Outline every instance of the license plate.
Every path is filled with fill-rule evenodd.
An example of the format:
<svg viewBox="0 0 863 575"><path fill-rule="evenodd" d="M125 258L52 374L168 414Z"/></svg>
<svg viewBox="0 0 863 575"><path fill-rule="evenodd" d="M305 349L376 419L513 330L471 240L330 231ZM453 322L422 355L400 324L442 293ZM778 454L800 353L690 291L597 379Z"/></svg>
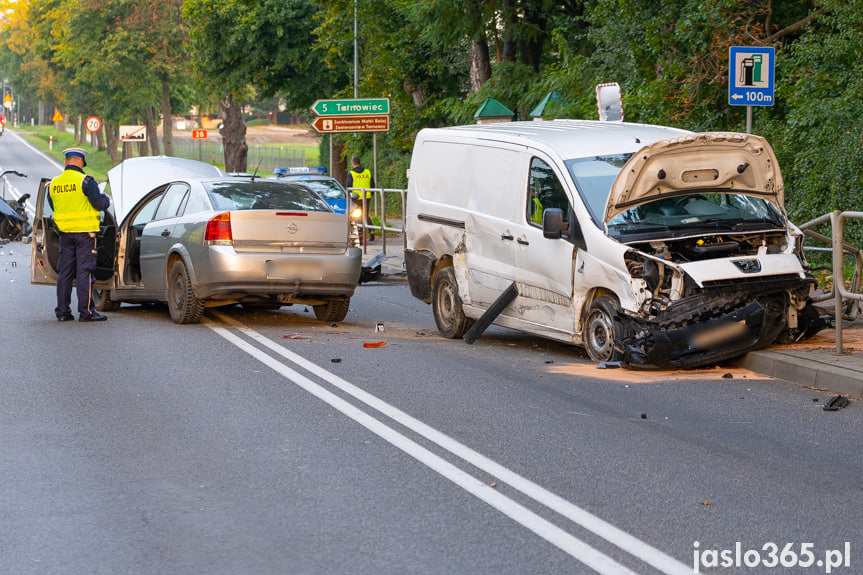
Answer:
<svg viewBox="0 0 863 575"><path fill-rule="evenodd" d="M747 329L745 319L737 322L730 322L718 325L694 335L691 345L694 348L699 349L715 347L745 334Z"/></svg>
<svg viewBox="0 0 863 575"><path fill-rule="evenodd" d="M277 260L267 260L265 268L268 279L276 279L310 281L321 281L323 274L320 264L316 261L304 259L283 261Z"/></svg>

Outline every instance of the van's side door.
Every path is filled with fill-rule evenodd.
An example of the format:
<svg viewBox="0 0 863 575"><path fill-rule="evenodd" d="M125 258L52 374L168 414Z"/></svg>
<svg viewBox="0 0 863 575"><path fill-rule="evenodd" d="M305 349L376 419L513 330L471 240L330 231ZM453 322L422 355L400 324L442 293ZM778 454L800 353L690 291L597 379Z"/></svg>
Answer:
<svg viewBox="0 0 863 575"><path fill-rule="evenodd" d="M570 202L559 174L554 169L552 160L538 154L530 157L529 172L520 198L521 208L518 221L514 224L516 256L516 278L518 283L519 297L517 301L521 319L540 326L534 329L546 336L560 338L565 334L572 334L575 330L572 308L573 286L573 274L575 263L575 245L565 238L551 239L544 237L542 226L542 211L549 208L560 208L568 220L571 216Z"/></svg>
<svg viewBox="0 0 863 575"><path fill-rule="evenodd" d="M513 224L520 211L519 186L517 182L525 180L525 166L521 150L499 147L488 147L475 145L468 148L470 181L464 182L470 191L465 218L465 245L468 291L465 298L469 304L484 309L488 308L512 282L516 281L517 254L516 233Z"/></svg>

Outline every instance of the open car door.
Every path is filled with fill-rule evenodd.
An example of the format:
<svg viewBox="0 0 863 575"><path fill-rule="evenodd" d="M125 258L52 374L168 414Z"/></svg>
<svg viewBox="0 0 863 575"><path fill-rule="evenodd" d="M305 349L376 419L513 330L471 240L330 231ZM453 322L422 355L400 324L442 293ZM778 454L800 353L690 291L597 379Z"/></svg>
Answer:
<svg viewBox="0 0 863 575"><path fill-rule="evenodd" d="M40 181L35 206L31 248L30 284L43 285L56 285L57 277L57 266L59 254L59 234L54 225L52 208L47 199L50 179L44 178ZM110 209L101 213L100 229L97 235L97 265L95 273L95 286L102 289L114 288L114 266L116 250L117 227L113 214Z"/></svg>

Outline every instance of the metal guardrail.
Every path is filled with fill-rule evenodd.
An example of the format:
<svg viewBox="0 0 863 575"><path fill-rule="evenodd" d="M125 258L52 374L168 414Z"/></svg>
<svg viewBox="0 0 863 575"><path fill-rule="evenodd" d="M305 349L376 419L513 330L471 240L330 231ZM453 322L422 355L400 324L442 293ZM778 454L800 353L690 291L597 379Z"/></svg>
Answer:
<svg viewBox="0 0 863 575"><path fill-rule="evenodd" d="M814 252L830 253L832 257L833 289L817 301L834 300L834 313L836 336L836 354L841 355L844 351L842 336L842 323L844 319L852 320L856 319L863 296L859 291L861 275L863 268L863 252L859 248L844 241L844 225L846 219L863 219L863 212L855 212L851 211L841 212L837 210L799 226L804 235L830 245L830 248L808 247L804 245L804 250ZM855 268L851 278L850 290L845 288L844 273L845 254L851 254L855 259ZM820 234L810 229L829 222L831 226L831 237Z"/></svg>
<svg viewBox="0 0 863 575"><path fill-rule="evenodd" d="M361 196L363 214L368 213L369 207L373 210L372 214L380 218L381 225L368 225L363 217L360 226L363 230L363 250L367 251L365 229L404 234L404 220L403 216L405 212L407 190L403 189L373 188L348 188L348 193L355 192ZM386 200L388 195L396 194L399 196L401 225L397 227L387 220L387 211ZM382 251L386 256L386 246L387 242L386 233L381 233L382 241ZM366 198L364 192L372 192L372 198Z"/></svg>

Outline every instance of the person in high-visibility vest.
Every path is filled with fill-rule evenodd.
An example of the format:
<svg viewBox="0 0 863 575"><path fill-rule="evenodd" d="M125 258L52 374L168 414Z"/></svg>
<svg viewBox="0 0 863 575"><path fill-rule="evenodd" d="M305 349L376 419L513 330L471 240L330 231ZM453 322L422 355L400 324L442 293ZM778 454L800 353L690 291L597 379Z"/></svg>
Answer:
<svg viewBox="0 0 863 575"><path fill-rule="evenodd" d="M359 157L352 157L352 168L347 172L346 188L357 188L365 190L360 195L361 200L364 196L366 200L363 207L365 220L367 225L372 225L369 206L369 200L373 197L373 193L367 189L375 187L374 179L371 173L368 169L363 167ZM374 231L369 229L369 238L372 242L375 238Z"/></svg>
<svg viewBox="0 0 863 575"><path fill-rule="evenodd" d="M70 308L73 279L75 279L79 317L81 322L104 321L108 318L96 311L92 295L93 274L97 263L97 233L100 228L100 213L110 206L110 198L100 192L97 182L82 170L86 165L86 150L81 148L69 148L63 151L65 158L65 168L62 174L52 179L49 185L48 201L53 210L54 225L59 233L59 244L56 317L61 322L75 320Z"/></svg>

